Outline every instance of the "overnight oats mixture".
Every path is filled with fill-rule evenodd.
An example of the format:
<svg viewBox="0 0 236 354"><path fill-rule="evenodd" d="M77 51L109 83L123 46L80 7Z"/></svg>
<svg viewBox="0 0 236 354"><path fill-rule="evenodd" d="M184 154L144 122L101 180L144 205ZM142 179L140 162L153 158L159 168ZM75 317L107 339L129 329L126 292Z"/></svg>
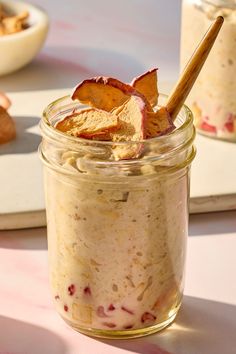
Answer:
<svg viewBox="0 0 236 354"><path fill-rule="evenodd" d="M212 22L218 16L223 16L225 21L220 33L210 54L208 60L198 78L187 101L194 114L195 124L198 130L203 133L210 136L232 141L236 141L236 101L235 97L236 87L236 2L233 0L212 0L208 1L202 0L184 0L182 14L181 49L181 59L182 69L186 64L194 48L193 34L200 39Z"/></svg>
<svg viewBox="0 0 236 354"><path fill-rule="evenodd" d="M115 79L102 77L85 80L76 87L71 97L74 108L57 110L52 124L59 137L57 150L49 138L43 141L42 151L52 151L54 168L45 168L46 203L47 209L50 279L56 307L61 316L73 327L85 333L92 331L99 336L106 336L105 331L124 331L128 332L156 326L163 328L174 319L180 305L183 291L185 254L188 218L189 165L194 154L192 153L193 127L189 130L185 143L189 146L175 155L171 153L172 145L171 140L165 139L176 129L165 107L157 108L158 95L157 84L157 69L154 69L133 80L131 84L125 84ZM160 159L150 165L150 159L167 151L168 159ZM146 142L156 141L157 136L160 140L153 146L145 147ZM68 146L76 141L80 141L80 149ZM64 173L58 173L58 165L63 169ZM63 139L68 140L67 147L63 145Z"/></svg>

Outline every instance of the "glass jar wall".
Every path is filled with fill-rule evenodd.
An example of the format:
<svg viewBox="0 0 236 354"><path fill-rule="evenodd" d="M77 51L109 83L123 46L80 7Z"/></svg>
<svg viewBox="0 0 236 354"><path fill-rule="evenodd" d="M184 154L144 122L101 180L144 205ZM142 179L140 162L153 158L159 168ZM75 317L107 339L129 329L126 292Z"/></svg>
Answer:
<svg viewBox="0 0 236 354"><path fill-rule="evenodd" d="M200 0L183 0L182 9L181 51L181 65L183 69L191 55L196 45L207 30L214 19L220 15L224 17L225 21L219 35L207 60L200 74L188 99L187 103L193 111L196 127L199 132L208 136L220 139L232 141L236 142L236 3L232 0L225 1L219 0L212 0L208 1Z"/></svg>

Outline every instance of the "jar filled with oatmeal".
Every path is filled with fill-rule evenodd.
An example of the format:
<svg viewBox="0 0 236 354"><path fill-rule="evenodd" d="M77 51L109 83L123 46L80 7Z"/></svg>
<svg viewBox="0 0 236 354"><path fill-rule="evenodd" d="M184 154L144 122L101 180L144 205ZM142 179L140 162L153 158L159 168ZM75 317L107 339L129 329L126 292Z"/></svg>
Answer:
<svg viewBox="0 0 236 354"><path fill-rule="evenodd" d="M67 135L55 129L56 123L71 112L78 111L85 106L66 97L54 102L45 110L41 125L43 138L40 151L44 166L47 220L50 278L52 293L57 311L66 322L75 329L88 335L106 338L121 338L138 337L156 332L164 328L173 321L181 304L184 282L185 254L188 228L189 171L191 163L195 155L193 143L195 132L192 115L188 107L183 107L175 122L176 129L169 134L138 142L117 142L88 140ZM123 149L134 149L140 152L139 158L115 161L112 154L118 146ZM162 96L159 100L160 104L164 103L166 98Z"/></svg>
<svg viewBox="0 0 236 354"><path fill-rule="evenodd" d="M214 19L220 15L225 19L224 24L206 63L199 76L190 94L187 102L193 112L196 125L198 132L211 137L236 142L236 0L183 0L182 9L181 51L181 64L182 70L194 49L196 40L200 40L203 35L207 30Z"/></svg>

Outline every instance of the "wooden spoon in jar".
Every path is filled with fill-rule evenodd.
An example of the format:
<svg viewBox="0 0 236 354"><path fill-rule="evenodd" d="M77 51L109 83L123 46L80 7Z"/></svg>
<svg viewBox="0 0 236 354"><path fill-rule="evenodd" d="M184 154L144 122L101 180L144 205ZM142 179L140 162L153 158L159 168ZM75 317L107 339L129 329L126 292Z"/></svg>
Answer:
<svg viewBox="0 0 236 354"><path fill-rule="evenodd" d="M209 54L224 21L224 17L219 16L211 26L196 49L186 66L181 76L169 97L167 102L166 107L173 121L174 121L184 103L196 80Z"/></svg>

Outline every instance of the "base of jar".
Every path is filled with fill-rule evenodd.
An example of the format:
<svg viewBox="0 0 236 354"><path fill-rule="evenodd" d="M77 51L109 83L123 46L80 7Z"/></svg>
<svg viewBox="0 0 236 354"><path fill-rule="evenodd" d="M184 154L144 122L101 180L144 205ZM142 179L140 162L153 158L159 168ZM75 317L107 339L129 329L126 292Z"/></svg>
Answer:
<svg viewBox="0 0 236 354"><path fill-rule="evenodd" d="M73 323L64 317L62 316L63 320L71 327L75 330L79 332L88 336L93 337L107 339L128 339L142 337L147 336L153 334L162 330L168 326L174 321L180 307L180 304L176 309L175 307L175 312L172 311L172 315L166 320L160 323L147 327L139 329L129 330L111 330L99 329L87 328L79 326L77 326Z"/></svg>
<svg viewBox="0 0 236 354"><path fill-rule="evenodd" d="M214 134L216 133L212 133L199 129L198 127L196 130L198 134L199 134L206 137L213 139L227 142L232 143L236 143L236 136L231 137L227 137Z"/></svg>

